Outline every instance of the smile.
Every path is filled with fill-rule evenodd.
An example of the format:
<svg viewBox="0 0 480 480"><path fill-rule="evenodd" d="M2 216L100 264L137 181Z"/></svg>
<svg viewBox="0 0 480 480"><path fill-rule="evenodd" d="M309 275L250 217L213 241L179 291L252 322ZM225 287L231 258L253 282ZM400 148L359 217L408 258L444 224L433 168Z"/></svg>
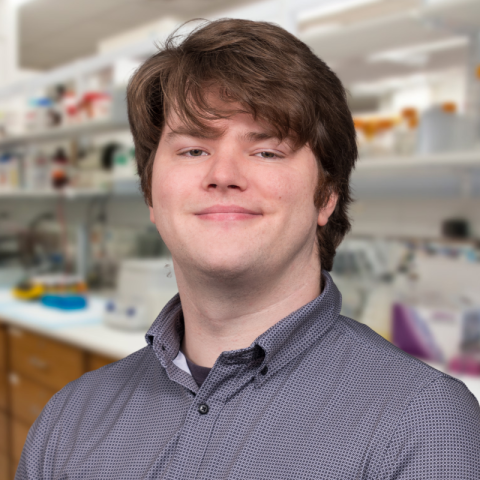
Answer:
<svg viewBox="0 0 480 480"><path fill-rule="evenodd" d="M262 216L262 213L244 208L236 205L230 205L226 206L222 205L214 205L194 214L203 220L218 221L230 221L249 220Z"/></svg>

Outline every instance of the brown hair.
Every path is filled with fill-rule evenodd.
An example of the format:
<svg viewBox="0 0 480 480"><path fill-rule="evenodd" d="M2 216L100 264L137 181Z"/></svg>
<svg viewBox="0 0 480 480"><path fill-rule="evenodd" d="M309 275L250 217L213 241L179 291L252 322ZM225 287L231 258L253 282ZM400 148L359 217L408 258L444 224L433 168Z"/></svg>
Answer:
<svg viewBox="0 0 480 480"><path fill-rule="evenodd" d="M317 158L320 174L314 200L317 209L326 204L332 191L338 195L337 205L327 224L316 229L322 269L331 270L336 249L350 228L347 210L351 200L349 178L357 156L357 151L353 121L347 104L345 91L338 77L301 41L280 27L269 23L235 19L222 19L201 25L180 41L176 32L169 37L160 51L147 60L132 77L127 90L128 114L136 150L136 160L145 201L151 206L151 182L153 163L163 127L170 111L175 111L186 125L200 131L208 131L207 120L226 118L239 110L220 111L209 105L205 95L209 87L215 87L226 104L239 105L256 119L266 122L280 139L289 139L297 148L308 144Z"/></svg>

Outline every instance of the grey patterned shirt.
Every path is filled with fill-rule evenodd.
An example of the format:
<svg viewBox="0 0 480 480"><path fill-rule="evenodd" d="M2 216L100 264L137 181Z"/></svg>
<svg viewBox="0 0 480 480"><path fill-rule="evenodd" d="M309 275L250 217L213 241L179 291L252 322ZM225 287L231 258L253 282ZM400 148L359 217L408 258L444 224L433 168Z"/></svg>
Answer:
<svg viewBox="0 0 480 480"><path fill-rule="evenodd" d="M87 374L68 385L53 397L30 430L16 476L17 480L113 479L229 480L480 480L480 409L477 401L463 383L428 366L398 349L364 325L340 315L341 295L325 271L326 285L319 297L283 319L255 340L249 348L222 353L200 389L191 376L171 362L177 355L182 334L181 307L178 295L168 303L147 333L147 347L122 360Z"/></svg>

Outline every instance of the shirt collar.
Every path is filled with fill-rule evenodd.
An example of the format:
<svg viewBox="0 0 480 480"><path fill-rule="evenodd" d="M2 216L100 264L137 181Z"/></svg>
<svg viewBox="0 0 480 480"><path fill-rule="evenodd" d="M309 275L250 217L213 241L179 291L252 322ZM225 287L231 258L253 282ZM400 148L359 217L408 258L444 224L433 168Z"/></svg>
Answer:
<svg viewBox="0 0 480 480"><path fill-rule="evenodd" d="M223 353L222 357L227 361L244 363L257 358L259 350L263 351L264 359L261 363L262 367L268 366L268 377L321 338L337 319L341 309L341 295L328 272L322 271L325 283L322 293L312 301L282 319L261 335L247 348ZM152 346L162 364L166 368L170 367L173 361L177 357L183 332L183 317L180 298L177 293L166 305L150 328L146 335L146 342Z"/></svg>

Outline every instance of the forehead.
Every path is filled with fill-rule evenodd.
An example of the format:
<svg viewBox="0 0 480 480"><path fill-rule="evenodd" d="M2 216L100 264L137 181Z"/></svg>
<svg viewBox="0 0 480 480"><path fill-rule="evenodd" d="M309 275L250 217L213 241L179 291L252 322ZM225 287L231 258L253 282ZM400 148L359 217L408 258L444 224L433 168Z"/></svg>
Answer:
<svg viewBox="0 0 480 480"><path fill-rule="evenodd" d="M285 142L292 150L296 150L293 146L293 141L290 137L284 138L275 128L275 127L262 120L255 119L252 114L245 112L234 113L226 118L221 118L204 120L200 123L186 122L177 114L173 114L167 120L165 127L162 132L161 140L169 142L183 136L214 140L220 139L230 133L240 140L246 142L256 142L266 140L273 140L278 144Z"/></svg>
<svg viewBox="0 0 480 480"><path fill-rule="evenodd" d="M291 130L290 115L282 115L274 111L262 111L233 99L220 88L213 86L206 86L197 97L193 96L166 102L164 127L162 131L161 139L174 138L178 135L186 135L201 138L217 139L235 130L239 136L246 136L248 132L254 132L255 136L249 140L276 139L280 143L285 141L293 152L307 146L308 142L305 136Z"/></svg>

